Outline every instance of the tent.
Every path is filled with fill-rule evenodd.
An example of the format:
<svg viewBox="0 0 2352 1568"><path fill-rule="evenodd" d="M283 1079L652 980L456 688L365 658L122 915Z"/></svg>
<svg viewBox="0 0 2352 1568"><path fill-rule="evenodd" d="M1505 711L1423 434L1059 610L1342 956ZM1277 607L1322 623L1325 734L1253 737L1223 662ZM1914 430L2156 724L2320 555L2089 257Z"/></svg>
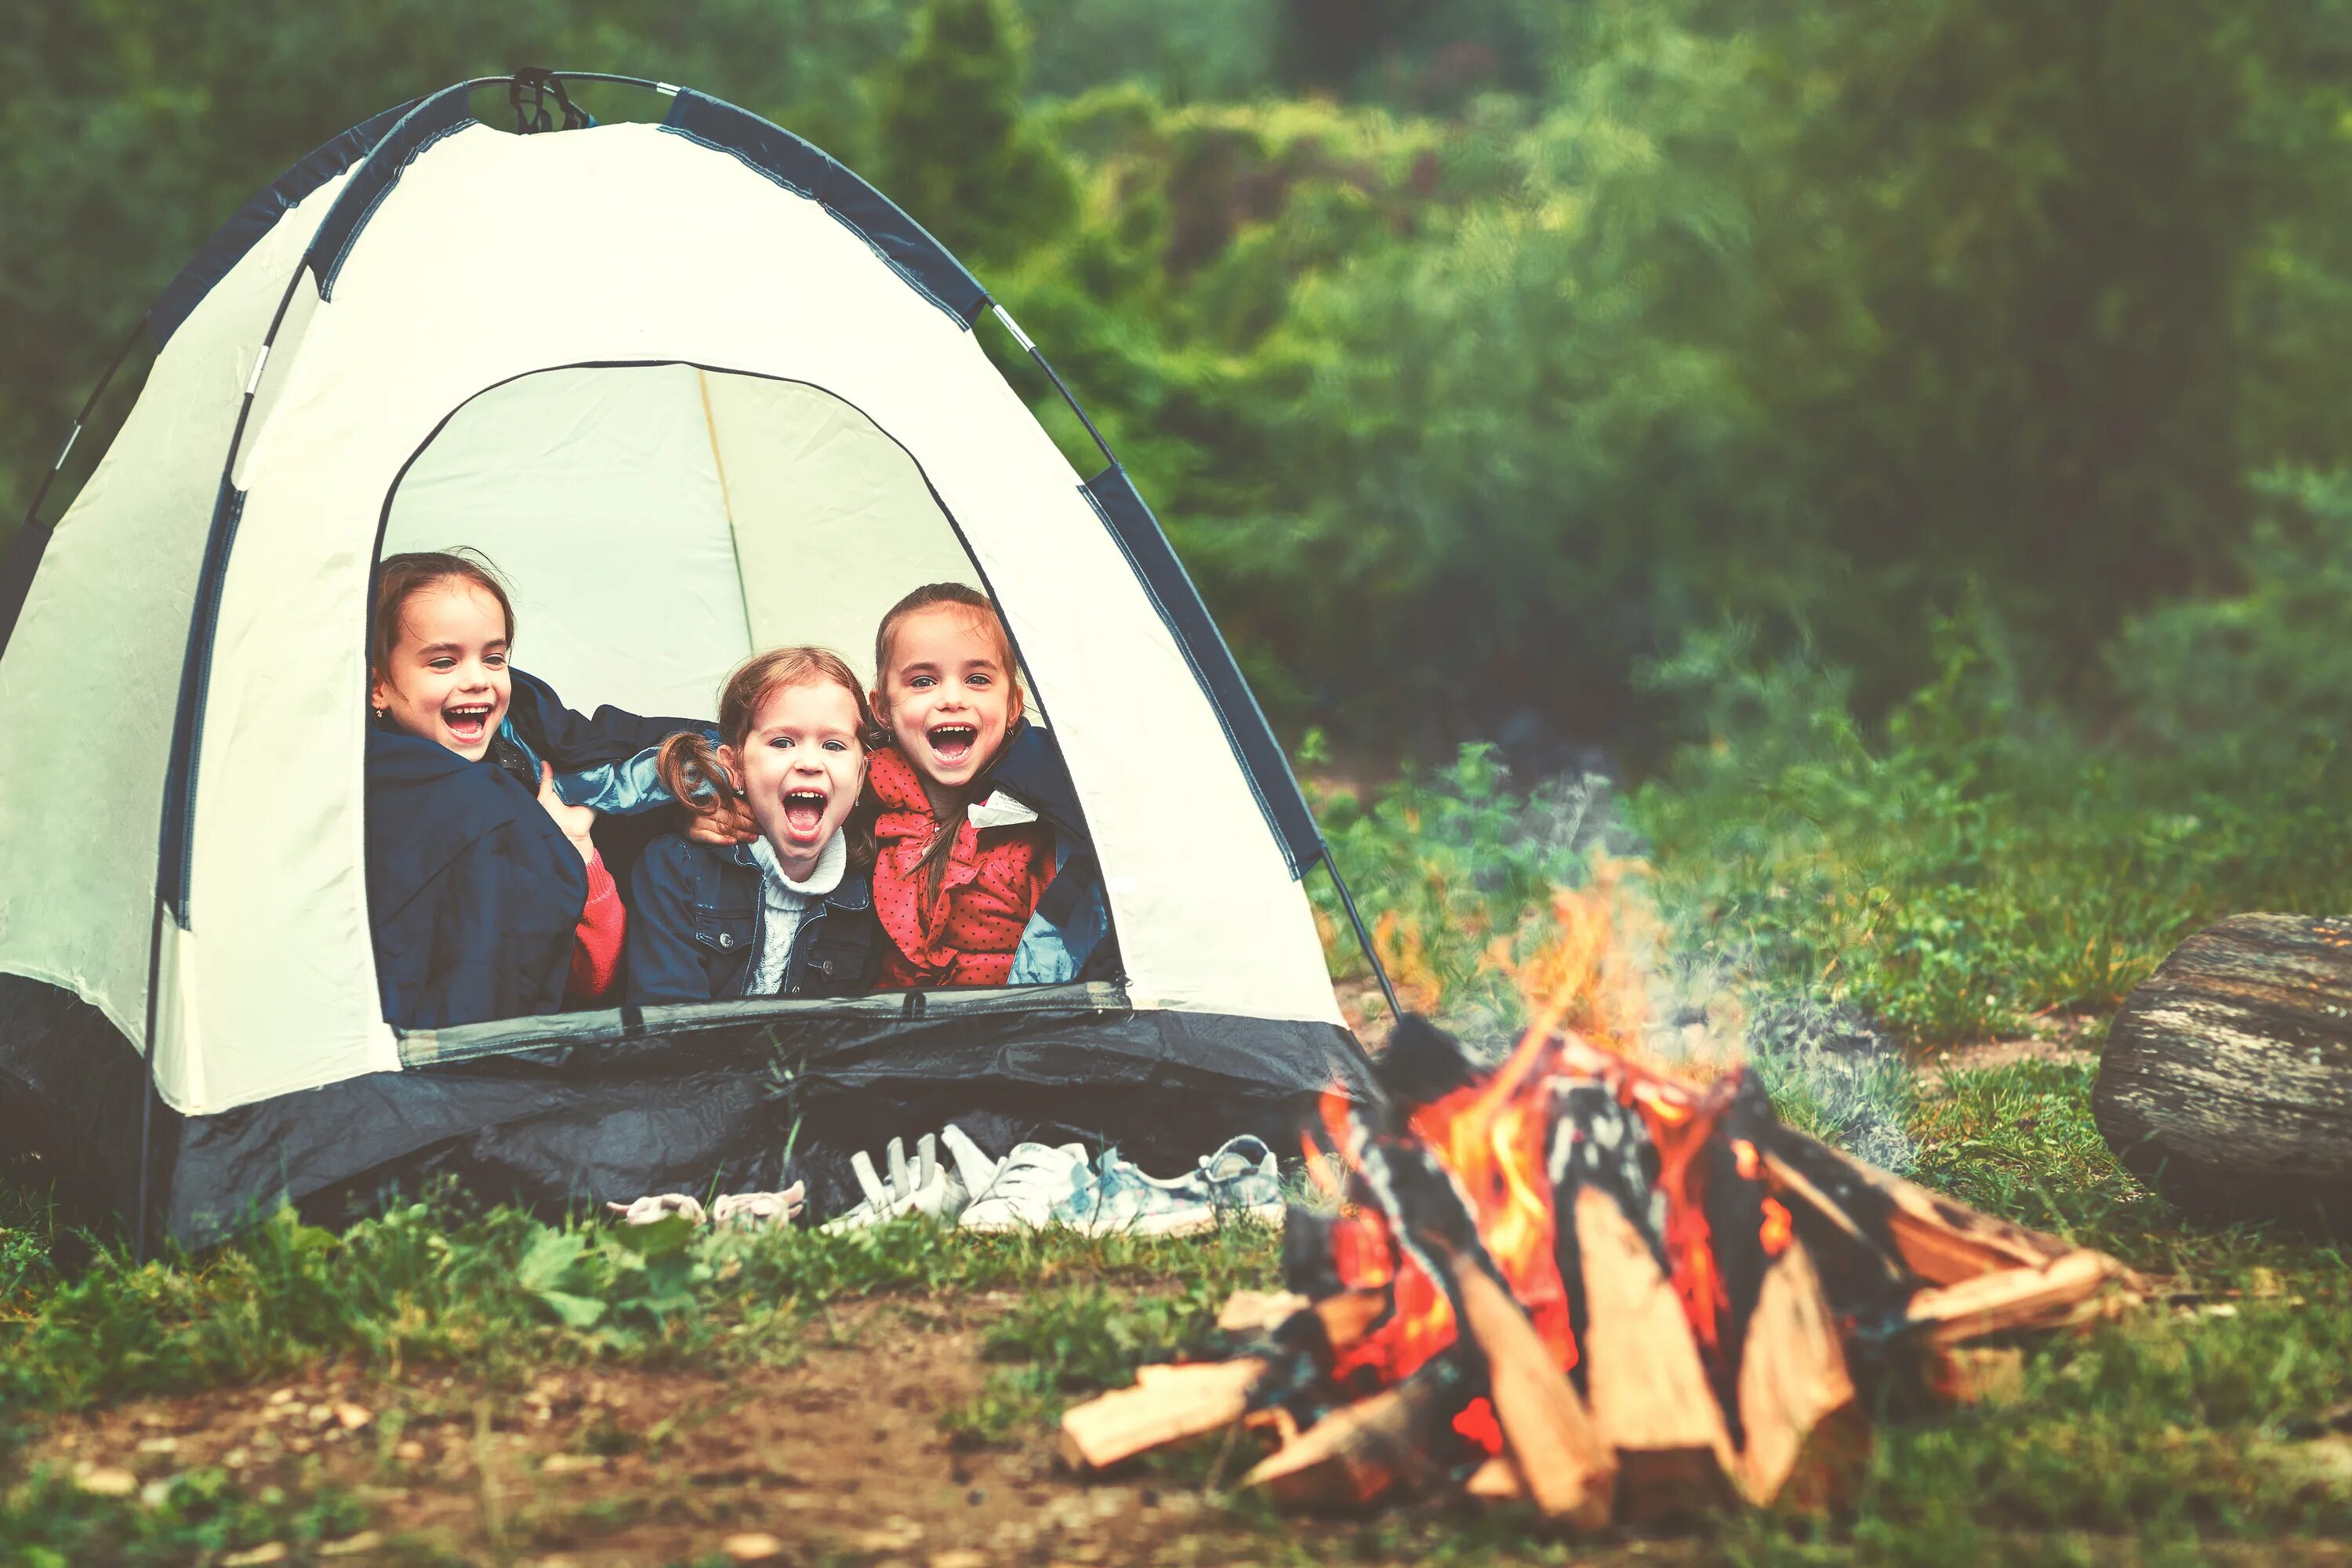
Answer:
<svg viewBox="0 0 2352 1568"><path fill-rule="evenodd" d="M56 525L28 521L0 581L0 1118L75 1165L75 1189L197 1241L286 1196L320 1205L443 1168L545 1202L772 1180L787 1148L823 1184L845 1152L961 1115L984 1140L1072 1130L1174 1159L1245 1125L1277 1129L1329 1083L1367 1093L1363 1056L1339 1020L1302 878L1327 852L1274 736L1157 521L1115 458L1083 480L983 350L975 328L990 315L1052 376L1032 342L947 249L875 190L808 142L728 103L667 83L531 71L462 83L378 115L318 149L228 220L146 313L156 359L105 457ZM366 592L380 552L459 542L482 547L519 584L518 660L575 704L708 713L725 669L756 647L817 640L864 662L880 611L918 582L959 577L994 595L1094 835L1125 970L1116 982L574 1013L404 1034L381 1016L362 873ZM597 123L573 105L565 81L626 83L668 100L662 121ZM474 106L504 87L524 134L478 120Z"/></svg>

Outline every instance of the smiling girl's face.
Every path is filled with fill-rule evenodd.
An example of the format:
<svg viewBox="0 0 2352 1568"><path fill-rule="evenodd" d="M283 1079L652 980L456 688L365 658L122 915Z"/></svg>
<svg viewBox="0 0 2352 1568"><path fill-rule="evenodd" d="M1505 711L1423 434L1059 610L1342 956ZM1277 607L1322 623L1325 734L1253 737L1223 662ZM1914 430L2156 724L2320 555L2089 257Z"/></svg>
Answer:
<svg viewBox="0 0 2352 1568"><path fill-rule="evenodd" d="M470 761L482 760L509 707L509 635L504 611L493 595L475 582L454 577L429 583L410 594L398 608L399 631L371 686L371 704L405 732L433 741Z"/></svg>
<svg viewBox="0 0 2352 1568"><path fill-rule="evenodd" d="M741 784L755 824L787 873L798 880L814 872L823 849L854 808L864 783L866 756L859 733L860 713L855 693L833 680L803 682L775 688L761 701L741 747L720 746L719 759Z"/></svg>
<svg viewBox="0 0 2352 1568"><path fill-rule="evenodd" d="M1024 705L1008 660L1005 637L993 616L971 606L951 603L928 606L901 616L891 628L877 707L902 752L929 784L961 790L993 760Z"/></svg>

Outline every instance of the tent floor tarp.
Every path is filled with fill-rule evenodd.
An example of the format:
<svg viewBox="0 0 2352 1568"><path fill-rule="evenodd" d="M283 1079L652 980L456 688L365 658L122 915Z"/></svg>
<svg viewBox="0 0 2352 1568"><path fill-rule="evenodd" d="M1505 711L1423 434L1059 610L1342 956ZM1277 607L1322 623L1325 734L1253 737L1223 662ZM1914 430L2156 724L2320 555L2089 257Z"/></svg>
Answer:
<svg viewBox="0 0 2352 1568"><path fill-rule="evenodd" d="M1289 1148L1320 1093L1335 1085L1357 1100L1376 1096L1361 1050L1338 1026L1134 1010L1102 1005L1104 987L1069 987L1075 994L1003 1008L895 1005L826 1015L665 1024L658 1016L615 1030L613 1014L538 1020L537 1043L396 1072L375 1073L206 1116L184 1117L157 1105L152 1118L149 1209L182 1245L205 1245L285 1197L322 1221L347 1218L393 1189L414 1194L435 1173L454 1173L476 1194L547 1210L663 1191L706 1193L772 1188L803 1175L820 1216L856 1203L849 1155L955 1122L997 1155L1022 1139L1118 1146L1147 1168L1178 1173L1228 1137L1250 1131ZM0 974L0 1146L37 1155L55 1176L55 1197L69 1218L134 1212L143 1065L103 1016L65 990Z"/></svg>

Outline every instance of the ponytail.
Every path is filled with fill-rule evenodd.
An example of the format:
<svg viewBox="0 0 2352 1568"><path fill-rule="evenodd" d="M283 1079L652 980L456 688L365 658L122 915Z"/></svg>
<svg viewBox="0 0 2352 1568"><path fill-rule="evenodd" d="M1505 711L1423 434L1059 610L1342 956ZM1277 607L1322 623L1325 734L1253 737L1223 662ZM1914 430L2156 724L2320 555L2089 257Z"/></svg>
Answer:
<svg viewBox="0 0 2352 1568"><path fill-rule="evenodd" d="M741 798L741 792L717 756L709 738L702 732L689 731L674 733L662 742L656 757L656 771L662 785L674 799L698 815L716 815L723 802Z"/></svg>

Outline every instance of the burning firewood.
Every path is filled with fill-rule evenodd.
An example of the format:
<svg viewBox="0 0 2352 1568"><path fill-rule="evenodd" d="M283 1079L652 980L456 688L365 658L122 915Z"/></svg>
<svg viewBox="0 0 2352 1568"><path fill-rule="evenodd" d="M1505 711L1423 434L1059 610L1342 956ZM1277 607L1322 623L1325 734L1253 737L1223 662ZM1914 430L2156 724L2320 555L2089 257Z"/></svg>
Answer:
<svg viewBox="0 0 2352 1568"><path fill-rule="evenodd" d="M1370 1503L1393 1491L1414 1492L1436 1482L1444 1468L1435 1452L1448 1422L1460 1403L1465 1381L1457 1358L1440 1357L1394 1386L1335 1411L1258 1464L1245 1479L1244 1485L1263 1487L1283 1502L1320 1509L1349 1510Z"/></svg>
<svg viewBox="0 0 2352 1568"><path fill-rule="evenodd" d="M1293 1209L1284 1237L1287 1294L1234 1299L1222 1319L1237 1351L1223 1378L1205 1367L1148 1369L1137 1384L1068 1413L1065 1446L1073 1465L1097 1469L1155 1445L1246 1419L1281 1442L1245 1479L1288 1504L1344 1509L1447 1488L1481 1500L1522 1499L1578 1529L1743 1499L1758 1506L1820 1506L1838 1497L1866 1447L1853 1358L1909 1342L1933 1353L1962 1340L2073 1322L2129 1298L2136 1280L2110 1258L1987 1216L1859 1163L1776 1122L1761 1092L1735 1070L1698 1087L1541 1024L1499 1069L1480 1070L1438 1030L1406 1019L1381 1067L1393 1102L1370 1112L1334 1097L1325 1105L1326 1161L1347 1173L1335 1214Z"/></svg>
<svg viewBox="0 0 2352 1568"><path fill-rule="evenodd" d="M1112 1393L1072 1410L1062 1425L1063 1457L1075 1468L1100 1469L1151 1448L1231 1426L1247 1414L1249 1394L1266 1369L1264 1361L1245 1358L1224 1362L1143 1367L1133 1388Z"/></svg>
<svg viewBox="0 0 2352 1568"><path fill-rule="evenodd" d="M1628 1499L1703 1506L1717 1500L1737 1460L1722 1411L1712 1392L1688 1321L1646 1242L1621 1213L1617 1202L1589 1186L1578 1194L1572 1219L1585 1281L1587 1324L1581 1345L1594 1414L1607 1440L1620 1452Z"/></svg>
<svg viewBox="0 0 2352 1568"><path fill-rule="evenodd" d="M1798 1489L1816 1493L1832 1489L1849 1437L1863 1431L1844 1349L1809 1251L1801 1241L1792 1241L1768 1270L1749 1324L1748 1352L1743 1360L1738 1403L1747 1443L1734 1471L1743 1495L1757 1506L1771 1506L1797 1480L1809 1450L1819 1462L1811 1469L1825 1484Z"/></svg>

